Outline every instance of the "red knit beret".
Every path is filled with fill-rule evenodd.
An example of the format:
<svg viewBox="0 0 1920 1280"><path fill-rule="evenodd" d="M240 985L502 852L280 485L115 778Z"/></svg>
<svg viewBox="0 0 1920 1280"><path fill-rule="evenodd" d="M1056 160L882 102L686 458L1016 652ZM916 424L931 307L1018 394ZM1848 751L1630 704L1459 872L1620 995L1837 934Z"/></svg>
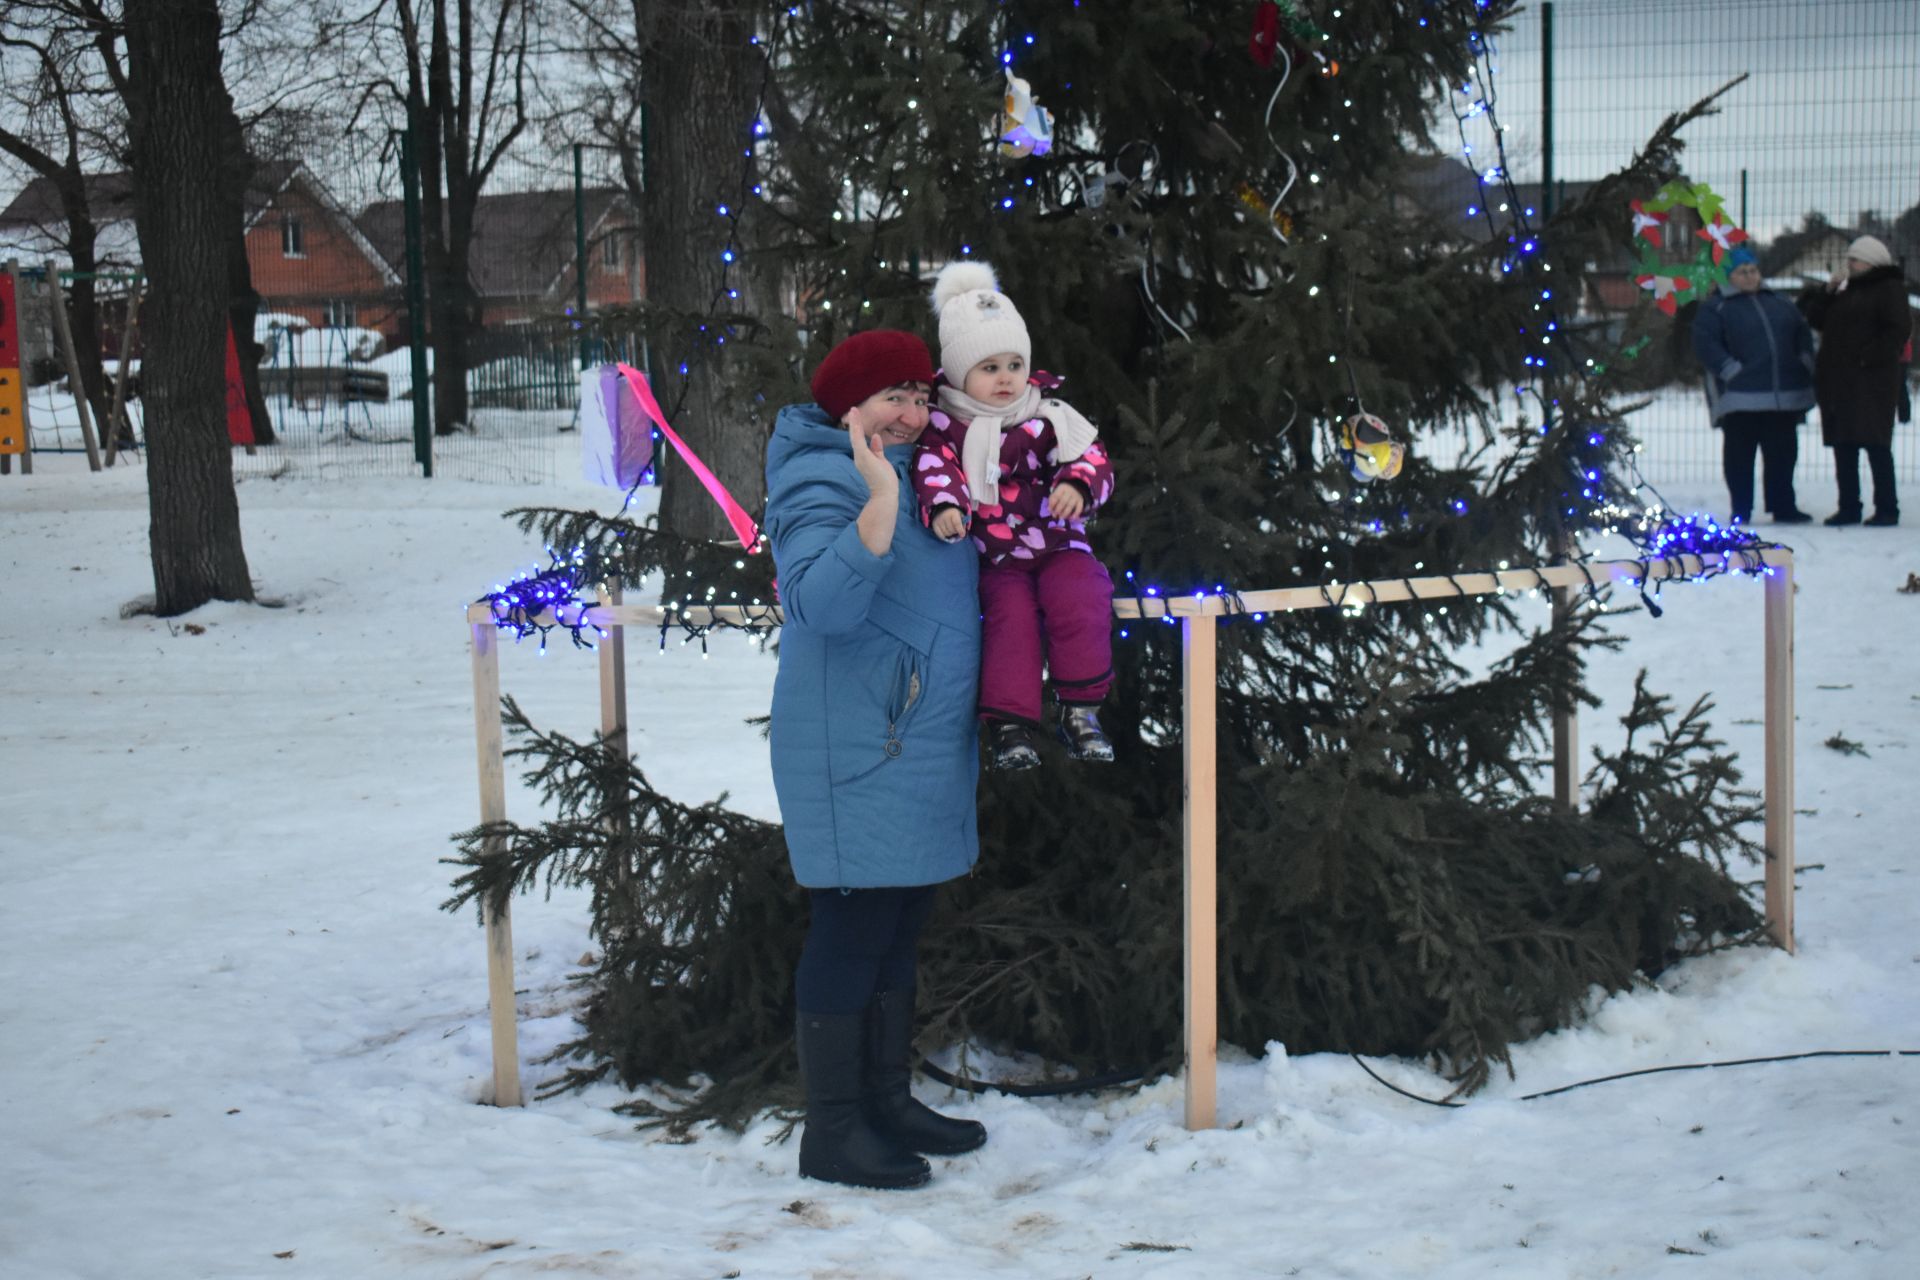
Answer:
<svg viewBox="0 0 1920 1280"><path fill-rule="evenodd" d="M935 376L931 355L924 341L913 333L895 330L873 330L851 335L832 349L817 368L810 383L815 402L837 423L850 409L880 391L907 383L933 384Z"/></svg>

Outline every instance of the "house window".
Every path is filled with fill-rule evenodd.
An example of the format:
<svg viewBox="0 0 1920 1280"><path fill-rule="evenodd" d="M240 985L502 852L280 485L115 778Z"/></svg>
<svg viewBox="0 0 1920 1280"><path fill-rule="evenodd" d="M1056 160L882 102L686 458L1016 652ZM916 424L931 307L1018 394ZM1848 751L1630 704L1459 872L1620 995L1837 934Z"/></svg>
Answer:
<svg viewBox="0 0 1920 1280"><path fill-rule="evenodd" d="M620 238L616 233L604 238L601 244L601 263L604 270L611 271L618 271L622 269L623 252Z"/></svg>
<svg viewBox="0 0 1920 1280"><path fill-rule="evenodd" d="M356 302L349 300L340 299L327 301L324 305L325 326L341 328L353 327L356 323Z"/></svg>
<svg viewBox="0 0 1920 1280"><path fill-rule="evenodd" d="M283 257L292 258L304 257L304 241L302 224L297 216L289 214L283 216L281 223Z"/></svg>

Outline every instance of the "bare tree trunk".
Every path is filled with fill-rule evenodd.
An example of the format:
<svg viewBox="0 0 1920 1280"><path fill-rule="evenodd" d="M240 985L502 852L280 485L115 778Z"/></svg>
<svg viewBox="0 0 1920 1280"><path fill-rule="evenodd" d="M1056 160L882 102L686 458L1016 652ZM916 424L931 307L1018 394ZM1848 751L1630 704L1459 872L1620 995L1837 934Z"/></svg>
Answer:
<svg viewBox="0 0 1920 1280"><path fill-rule="evenodd" d="M130 150L136 190L136 221L149 287L143 384L147 436L151 551L159 616L174 616L214 599L251 601L254 597L241 535L226 422L225 339L229 293L227 240L241 215L226 168L235 158L227 147L234 107L222 80L218 0L133 0L125 10Z"/></svg>
<svg viewBox="0 0 1920 1280"><path fill-rule="evenodd" d="M749 6L679 4L657 10L646 57L650 152L646 157L646 275L649 304L666 317L667 331L659 334L664 403L681 405L675 428L749 512L764 506L765 422L740 406L729 412L724 396L726 347L716 341L725 334L706 318L719 293L729 223L717 208L740 203L744 152L753 143L747 128L762 75ZM662 466L661 526L686 538L724 540L735 536L722 513L689 469L675 460ZM718 296L718 312L750 312L754 292L743 260L731 263L730 280L742 295L738 300ZM690 369L684 380L677 372L683 363Z"/></svg>
<svg viewBox="0 0 1920 1280"><path fill-rule="evenodd" d="M483 320L470 264L474 220L481 192L493 170L527 124L526 89L530 0L497 0L482 33L477 36L475 0L395 0L394 10L407 51L406 111L419 148L429 333L435 357L434 400L435 434L447 434L466 424L470 414L467 381L473 339Z"/></svg>

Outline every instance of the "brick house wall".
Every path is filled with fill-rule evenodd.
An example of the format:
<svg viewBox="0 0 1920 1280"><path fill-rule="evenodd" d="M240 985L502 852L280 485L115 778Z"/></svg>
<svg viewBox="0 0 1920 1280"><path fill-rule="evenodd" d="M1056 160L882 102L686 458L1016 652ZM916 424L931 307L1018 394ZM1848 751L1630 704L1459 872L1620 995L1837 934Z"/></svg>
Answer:
<svg viewBox="0 0 1920 1280"><path fill-rule="evenodd" d="M263 310L302 316L310 325L358 327L382 332L390 347L404 341L404 314L399 289L368 256L369 248L345 227L340 216L295 182L278 192L246 233L246 248L256 291L263 297Z"/></svg>

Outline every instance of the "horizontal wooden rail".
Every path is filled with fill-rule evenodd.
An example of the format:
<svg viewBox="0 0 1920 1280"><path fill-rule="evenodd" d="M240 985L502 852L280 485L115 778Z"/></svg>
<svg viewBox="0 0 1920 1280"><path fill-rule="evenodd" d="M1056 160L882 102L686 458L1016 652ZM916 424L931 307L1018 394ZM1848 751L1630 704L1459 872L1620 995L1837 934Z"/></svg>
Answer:
<svg viewBox="0 0 1920 1280"><path fill-rule="evenodd" d="M1509 594L1535 589L1649 583L1692 578L1744 563L1738 555L1723 559L1685 555L1651 560L1609 560L1580 565L1554 565L1457 574L1384 579L1219 594L1207 593L1118 597L1112 602L1115 616L1126 619L1286 612L1318 608ZM673 625L780 625L785 617L779 606L664 606L626 604L587 606L583 619L598 628ZM1749 559L1771 567L1791 565L1791 552L1781 547L1749 552ZM468 607L467 621L478 624L492 617L490 606L480 603ZM546 625L556 621L548 611L536 619Z"/></svg>
<svg viewBox="0 0 1920 1280"><path fill-rule="evenodd" d="M1116 598L1113 613L1122 619L1179 619L1183 634L1183 831L1186 1123L1191 1130L1214 1126L1217 989L1216 811L1215 628L1203 624L1210 618L1413 601L1433 601L1537 591L1550 593L1622 582L1637 586L1765 565L1765 912L1776 944L1793 951L1793 559L1785 548L1768 548L1722 559L1687 555L1648 560L1619 560L1249 591ZM781 625L783 613L771 606L657 606L619 603L618 593L606 593L564 621L610 632L600 654L602 730L610 740L623 740L628 728L622 637L626 627ZM483 822L505 819L496 624L489 604L470 605L465 616L471 632ZM509 915L505 908L485 915L494 1053L494 1102L510 1106L520 1103ZM1556 772L1556 797L1570 809L1577 802L1572 762ZM1572 708L1557 714L1556 730L1572 743ZM533 620L543 626L562 624L549 610Z"/></svg>

